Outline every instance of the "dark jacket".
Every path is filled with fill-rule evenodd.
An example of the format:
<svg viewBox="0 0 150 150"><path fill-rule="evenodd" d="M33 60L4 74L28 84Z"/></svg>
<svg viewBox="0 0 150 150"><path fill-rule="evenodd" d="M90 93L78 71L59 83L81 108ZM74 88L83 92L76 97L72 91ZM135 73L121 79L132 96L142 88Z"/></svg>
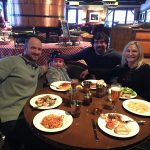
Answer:
<svg viewBox="0 0 150 150"><path fill-rule="evenodd" d="M66 55L62 57L66 60L65 61L69 60L73 60L75 61L83 59L86 63L88 67L89 72L92 73L92 70L95 69L101 69L101 71L105 71L109 70L113 68L117 65L120 64L121 60L121 55L116 51L112 49L108 49L106 53L103 55L97 55L95 52L94 48L93 47L89 47L75 54L70 55ZM102 78L102 77L97 74L97 78Z"/></svg>

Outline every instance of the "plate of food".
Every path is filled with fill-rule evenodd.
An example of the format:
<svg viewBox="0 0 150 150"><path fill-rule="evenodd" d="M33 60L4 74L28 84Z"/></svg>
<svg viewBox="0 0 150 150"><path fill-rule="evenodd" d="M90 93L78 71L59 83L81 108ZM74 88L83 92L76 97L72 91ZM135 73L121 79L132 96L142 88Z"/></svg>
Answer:
<svg viewBox="0 0 150 150"><path fill-rule="evenodd" d="M140 130L140 128L137 122L136 122L131 118L125 115L117 113L108 113L106 114L101 114L101 115L98 119L98 125L101 130L106 133L112 136L120 138L127 138L132 137L138 134ZM129 121L127 124L126 121Z"/></svg>
<svg viewBox="0 0 150 150"><path fill-rule="evenodd" d="M84 82L83 84L84 81L88 81L91 82L90 87L90 89L96 89L96 86L97 80L92 79L90 80L85 80L80 84L83 86L84 86Z"/></svg>
<svg viewBox="0 0 150 150"><path fill-rule="evenodd" d="M46 110L39 113L34 117L33 121L33 125L38 129L44 132L58 132L66 129L72 124L73 120L72 116L67 112L63 110L56 109L52 109L50 110Z"/></svg>
<svg viewBox="0 0 150 150"><path fill-rule="evenodd" d="M30 104L33 108L42 109L50 109L58 107L60 104L61 106L62 100L62 98L60 96L52 94L40 94L42 95L38 95L34 97L30 100Z"/></svg>
<svg viewBox="0 0 150 150"><path fill-rule="evenodd" d="M138 99L128 99L130 100L125 100L123 103L123 107L130 112L131 112L138 115L145 116L150 116L150 102L144 100Z"/></svg>
<svg viewBox="0 0 150 150"><path fill-rule="evenodd" d="M120 95L121 100L122 99L128 99L135 98L137 95L137 93L132 89L128 87L122 87Z"/></svg>
<svg viewBox="0 0 150 150"><path fill-rule="evenodd" d="M56 91L68 91L71 87L71 82L69 81L56 81L58 82L54 82L50 84L50 88Z"/></svg>

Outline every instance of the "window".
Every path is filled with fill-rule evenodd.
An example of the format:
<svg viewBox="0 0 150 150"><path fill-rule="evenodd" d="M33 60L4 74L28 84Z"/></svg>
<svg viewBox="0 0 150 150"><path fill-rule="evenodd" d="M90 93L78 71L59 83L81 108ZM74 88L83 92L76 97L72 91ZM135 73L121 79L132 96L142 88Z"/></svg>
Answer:
<svg viewBox="0 0 150 150"><path fill-rule="evenodd" d="M134 11L132 10L128 10L127 13L127 17L126 24L130 24L134 22Z"/></svg>
<svg viewBox="0 0 150 150"><path fill-rule="evenodd" d="M84 23L83 20L83 10L80 10L79 8L78 13L78 24L80 24Z"/></svg>
<svg viewBox="0 0 150 150"><path fill-rule="evenodd" d="M130 24L134 22L134 9L129 10L123 9L119 9L121 10L117 9L113 10L115 9L109 9L108 12L106 19L106 21L105 25L109 27L116 26L114 25L121 24Z"/></svg>
<svg viewBox="0 0 150 150"><path fill-rule="evenodd" d="M114 13L114 11L110 10L108 10L108 14L106 18L105 25L105 26L110 27L112 26L113 19Z"/></svg>
<svg viewBox="0 0 150 150"><path fill-rule="evenodd" d="M69 9L68 12L68 23L76 23L76 10L74 9Z"/></svg>
<svg viewBox="0 0 150 150"><path fill-rule="evenodd" d="M150 10L147 10L146 18L146 22L150 22Z"/></svg>
<svg viewBox="0 0 150 150"><path fill-rule="evenodd" d="M68 23L77 24L82 24L83 22L83 15L82 17L83 13L83 10L82 9L74 8L67 8L67 9L66 13L67 11L66 17L66 21L67 19Z"/></svg>
<svg viewBox="0 0 150 150"><path fill-rule="evenodd" d="M126 14L126 10L116 10L114 13L114 20L113 25L121 24L125 24Z"/></svg>

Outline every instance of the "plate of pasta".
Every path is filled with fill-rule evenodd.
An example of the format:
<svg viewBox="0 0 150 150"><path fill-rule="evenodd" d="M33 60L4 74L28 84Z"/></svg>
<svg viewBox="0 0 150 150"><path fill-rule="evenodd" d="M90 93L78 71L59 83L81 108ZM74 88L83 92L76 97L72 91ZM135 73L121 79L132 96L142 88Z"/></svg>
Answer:
<svg viewBox="0 0 150 150"><path fill-rule="evenodd" d="M144 100L138 99L128 99L130 100L125 100L123 103L123 107L130 112L131 112L138 115L145 116L150 116L150 102Z"/></svg>
<svg viewBox="0 0 150 150"><path fill-rule="evenodd" d="M57 109L52 109L50 110L46 110L39 113L34 117L33 121L33 125L38 129L44 132L58 132L66 129L72 124L73 120L72 116L67 112L63 110Z"/></svg>

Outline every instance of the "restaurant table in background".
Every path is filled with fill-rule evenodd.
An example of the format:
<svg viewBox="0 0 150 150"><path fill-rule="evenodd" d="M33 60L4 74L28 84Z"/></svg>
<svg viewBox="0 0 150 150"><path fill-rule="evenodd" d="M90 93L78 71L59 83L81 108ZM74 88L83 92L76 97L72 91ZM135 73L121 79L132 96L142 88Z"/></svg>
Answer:
<svg viewBox="0 0 150 150"><path fill-rule="evenodd" d="M42 43L43 48L43 52L41 57L38 61L37 63L40 65L46 64L47 63L49 59L50 53L54 51L59 51L63 53L61 54L72 54L78 52L87 47L91 46L90 42L85 42L81 41L78 45L74 46L64 46L57 43L46 43L48 44ZM8 56L18 55L22 53L24 49L24 45L22 44L20 44L15 47L15 45L13 41L10 42L6 44L1 44L0 47L0 58L2 58Z"/></svg>
<svg viewBox="0 0 150 150"><path fill-rule="evenodd" d="M107 100L107 95L101 98L97 98L94 96L95 90L92 90L93 96L92 104L89 106L81 106L81 113L79 117L73 119L73 122L70 127L63 131L59 132L52 133L48 132L43 132L35 128L33 124L33 119L37 114L41 112L42 111L31 107L28 100L24 108L24 114L26 121L30 128L33 132L35 134L46 143L51 144L57 147L65 150L70 149L68 150L73 149L77 150L82 149L94 150L109 149L127 149L135 146L139 143L143 141L149 136L150 136L150 129L149 131L150 123L150 118L137 115L130 113L124 109L123 110L122 104L123 100L119 100L119 101L116 105L116 109L117 113L120 113L129 117L130 117L135 120L143 120L147 122L143 125L140 125L140 130L138 134L132 137L126 138L119 138L114 136L114 137L104 133L102 130L98 129L97 132L99 139L98 143L94 138L94 135L91 122L91 118L97 121L99 115L94 115L91 113L93 109L93 108L97 108L104 107L102 111L104 112L102 113L111 113L114 111L105 107L108 106L109 102ZM34 97L35 95L44 94L53 94L58 95L63 99L63 103L56 109L66 110L64 111L70 112L71 109L67 102L68 102L68 96L66 92L60 92L54 91L48 88L45 88L35 94ZM83 101L84 95L84 94L81 90L79 93L79 99Z"/></svg>

